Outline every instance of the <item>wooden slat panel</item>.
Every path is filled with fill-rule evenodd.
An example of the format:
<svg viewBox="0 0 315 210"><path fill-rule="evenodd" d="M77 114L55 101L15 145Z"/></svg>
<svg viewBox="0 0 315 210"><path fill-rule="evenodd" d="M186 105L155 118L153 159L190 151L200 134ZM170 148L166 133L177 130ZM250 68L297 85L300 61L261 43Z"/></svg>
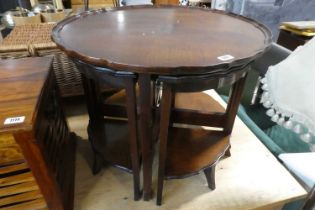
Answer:
<svg viewBox="0 0 315 210"><path fill-rule="evenodd" d="M12 185L27 182L34 181L34 178L31 172L25 172L27 173L17 174L19 175L10 176L2 178L0 178L0 187Z"/></svg>
<svg viewBox="0 0 315 210"><path fill-rule="evenodd" d="M6 205L16 203L27 201L28 201L43 197L40 191L38 190L34 190L36 191L32 191L20 194L7 197L0 199L0 207Z"/></svg>
<svg viewBox="0 0 315 210"><path fill-rule="evenodd" d="M11 186L4 188L0 188L0 195L5 196L11 195L19 193L27 192L35 190L38 190L38 186L36 182L34 181L30 181L32 182L28 182Z"/></svg>
<svg viewBox="0 0 315 210"><path fill-rule="evenodd" d="M46 203L44 199L42 198L41 198L28 202L22 203L18 205L16 205L1 209L2 210L29 210L42 209L46 207Z"/></svg>
<svg viewBox="0 0 315 210"><path fill-rule="evenodd" d="M17 171L24 170L29 168L28 166L25 162L23 163L17 164L9 166L3 167L0 168L0 175L3 174L9 173Z"/></svg>

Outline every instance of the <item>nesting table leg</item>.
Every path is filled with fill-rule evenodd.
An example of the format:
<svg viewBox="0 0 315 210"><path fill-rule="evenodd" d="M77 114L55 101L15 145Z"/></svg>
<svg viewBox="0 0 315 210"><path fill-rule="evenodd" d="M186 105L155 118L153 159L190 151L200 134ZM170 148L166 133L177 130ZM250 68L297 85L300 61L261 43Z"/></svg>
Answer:
<svg viewBox="0 0 315 210"><path fill-rule="evenodd" d="M141 143L142 154L143 166L143 196L145 201L151 200L152 196L152 161L153 157L152 146L152 139L151 130L152 124L151 101L151 79L150 75L146 74L140 74L138 79L139 87L139 115L140 119L139 126L139 135Z"/></svg>
<svg viewBox="0 0 315 210"><path fill-rule="evenodd" d="M90 127L92 122L96 121L96 119L100 117L99 108L97 98L97 84L92 80L88 78L83 74L81 74L82 82L83 85L87 108L89 116L88 134L89 142L90 142L94 157L93 163L93 167L92 171L94 175L100 172L102 168L103 164L103 160L101 154L96 150L95 143L96 139L94 139L92 134L91 127Z"/></svg>
<svg viewBox="0 0 315 210"><path fill-rule="evenodd" d="M224 129L224 131L228 134L230 134L232 131L236 115L237 115L237 111L241 100L242 95L246 80L247 76L247 72L246 75L238 80L238 81L234 83L230 92L230 95L228 104L226 110L227 117L226 122Z"/></svg>
<svg viewBox="0 0 315 210"><path fill-rule="evenodd" d="M206 177L209 189L214 190L215 190L216 187L215 182L215 170L216 164L214 164L214 165L204 170L204 173Z"/></svg>
<svg viewBox="0 0 315 210"><path fill-rule="evenodd" d="M90 120L95 120L101 116L99 113L99 108L97 98L97 90L96 92L97 86L96 88L97 84L94 81L88 78L83 74L81 74L82 82L84 90L84 93L87 105L88 112Z"/></svg>

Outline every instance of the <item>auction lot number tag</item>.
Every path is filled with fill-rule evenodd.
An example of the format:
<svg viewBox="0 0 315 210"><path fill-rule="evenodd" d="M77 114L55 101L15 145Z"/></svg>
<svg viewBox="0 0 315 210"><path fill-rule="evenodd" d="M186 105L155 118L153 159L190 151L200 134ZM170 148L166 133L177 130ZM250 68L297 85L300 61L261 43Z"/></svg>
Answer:
<svg viewBox="0 0 315 210"><path fill-rule="evenodd" d="M25 119L25 116L20 116L18 117L6 118L4 122L4 125L16 124L23 123Z"/></svg>

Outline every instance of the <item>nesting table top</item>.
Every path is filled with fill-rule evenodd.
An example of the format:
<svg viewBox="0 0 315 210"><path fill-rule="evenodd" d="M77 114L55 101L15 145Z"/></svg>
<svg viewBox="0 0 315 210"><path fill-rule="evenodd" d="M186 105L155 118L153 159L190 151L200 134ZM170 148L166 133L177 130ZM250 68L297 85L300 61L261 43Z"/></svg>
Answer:
<svg viewBox="0 0 315 210"><path fill-rule="evenodd" d="M61 22L54 28L52 37L59 47L70 56L94 65L107 67L116 70L130 71L140 73L171 74L193 74L208 73L215 69L226 69L248 63L265 50L271 44L271 32L264 26L247 18L219 11L200 8L169 6L133 6L131 7L124 7L108 10L103 9L85 12L73 17L68 18Z"/></svg>

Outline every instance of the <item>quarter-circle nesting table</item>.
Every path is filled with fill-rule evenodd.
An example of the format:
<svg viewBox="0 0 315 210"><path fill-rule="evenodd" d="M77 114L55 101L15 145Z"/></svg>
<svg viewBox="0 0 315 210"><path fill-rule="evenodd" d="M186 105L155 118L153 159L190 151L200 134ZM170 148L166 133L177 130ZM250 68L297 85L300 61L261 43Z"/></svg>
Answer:
<svg viewBox="0 0 315 210"><path fill-rule="evenodd" d="M271 43L271 33L266 27L250 19L240 16L219 11L200 8L169 6L131 6L112 9L103 9L85 12L61 21L53 30L52 37L60 49L64 51L68 56L94 66L107 68L119 72L124 71L138 74L139 94L138 102L140 121L139 125L143 165L143 191L145 200L149 200L151 196L152 172L152 140L151 136L152 130L151 97L151 79L161 76L210 75L214 78L220 78L225 76L230 79L220 81L225 84L234 82L233 77L247 66L268 48ZM240 100L241 94L235 94L232 105L235 113ZM241 90L244 83L237 85ZM87 95L89 90L86 90Z"/></svg>

